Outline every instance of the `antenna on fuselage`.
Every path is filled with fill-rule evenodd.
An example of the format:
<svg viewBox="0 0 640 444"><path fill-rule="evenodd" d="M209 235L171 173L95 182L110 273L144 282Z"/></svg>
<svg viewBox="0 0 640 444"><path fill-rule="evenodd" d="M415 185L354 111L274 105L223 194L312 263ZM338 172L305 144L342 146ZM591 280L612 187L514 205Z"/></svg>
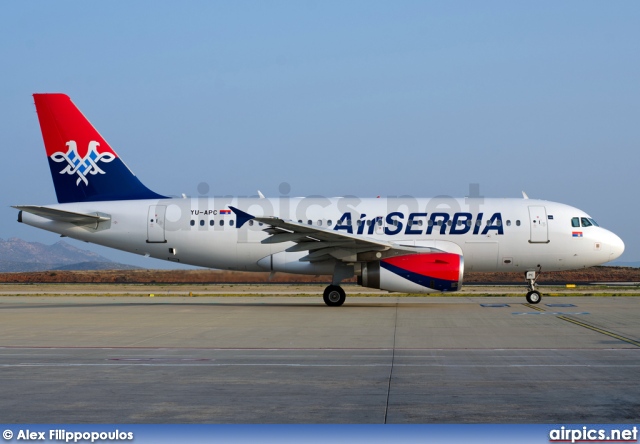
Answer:
<svg viewBox="0 0 640 444"><path fill-rule="evenodd" d="M529 199L529 198L525 191L522 191L523 198L525 199Z"/></svg>

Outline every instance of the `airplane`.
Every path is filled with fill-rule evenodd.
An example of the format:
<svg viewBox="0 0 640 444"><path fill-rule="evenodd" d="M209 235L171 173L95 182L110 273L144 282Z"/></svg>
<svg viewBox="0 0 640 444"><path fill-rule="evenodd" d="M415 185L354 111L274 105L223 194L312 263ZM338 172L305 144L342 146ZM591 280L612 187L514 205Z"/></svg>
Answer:
<svg viewBox="0 0 640 444"><path fill-rule="evenodd" d="M560 203L524 198L439 197L431 198L280 197L276 198L254 197L170 197L156 193L142 184L67 95L56 93L33 94L58 203L44 206L17 205L19 222L72 238L154 258L209 268L255 272L278 272L331 276L331 284L326 287L322 297L327 306L341 306L347 297L340 282L356 276L358 284L365 287L404 293L454 292L461 289L465 271L484 272L522 272L527 283L526 301L533 305L539 303L542 296L535 283L541 272L585 268L614 260L624 252L624 243L616 234L601 227L585 211Z"/></svg>

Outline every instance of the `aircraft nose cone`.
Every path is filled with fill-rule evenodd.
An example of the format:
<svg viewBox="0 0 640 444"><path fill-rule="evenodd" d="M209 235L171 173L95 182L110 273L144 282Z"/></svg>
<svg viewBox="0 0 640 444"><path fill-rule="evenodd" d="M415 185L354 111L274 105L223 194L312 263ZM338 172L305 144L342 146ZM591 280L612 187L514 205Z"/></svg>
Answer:
<svg viewBox="0 0 640 444"><path fill-rule="evenodd" d="M610 243L611 250L610 257L609 261L615 260L623 254L625 247L624 243L621 238L616 235L612 233L612 238L609 243Z"/></svg>

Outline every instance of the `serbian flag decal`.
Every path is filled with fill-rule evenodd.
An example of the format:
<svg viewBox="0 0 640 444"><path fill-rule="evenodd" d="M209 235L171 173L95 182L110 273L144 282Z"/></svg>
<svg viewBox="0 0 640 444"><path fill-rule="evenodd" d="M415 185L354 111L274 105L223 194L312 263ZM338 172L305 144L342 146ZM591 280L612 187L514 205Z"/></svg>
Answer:
<svg viewBox="0 0 640 444"><path fill-rule="evenodd" d="M572 237L581 237L579 238L583 237L583 232L575 231L573 232L572 233Z"/></svg>

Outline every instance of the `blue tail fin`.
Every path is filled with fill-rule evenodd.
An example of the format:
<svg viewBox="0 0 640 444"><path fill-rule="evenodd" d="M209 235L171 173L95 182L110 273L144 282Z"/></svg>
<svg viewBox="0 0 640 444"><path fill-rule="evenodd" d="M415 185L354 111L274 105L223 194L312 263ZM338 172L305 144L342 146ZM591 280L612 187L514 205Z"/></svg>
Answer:
<svg viewBox="0 0 640 444"><path fill-rule="evenodd" d="M166 197L154 192L144 186L120 159L116 153L67 96L63 94L34 94L36 108L57 197L59 203L116 200L157 199Z"/></svg>

